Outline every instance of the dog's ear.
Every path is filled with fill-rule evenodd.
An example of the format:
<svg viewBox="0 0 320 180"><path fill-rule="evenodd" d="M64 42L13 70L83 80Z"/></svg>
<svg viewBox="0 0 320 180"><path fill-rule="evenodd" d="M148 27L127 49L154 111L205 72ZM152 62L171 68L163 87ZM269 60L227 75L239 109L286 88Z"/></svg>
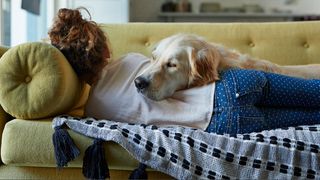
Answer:
<svg viewBox="0 0 320 180"><path fill-rule="evenodd" d="M219 64L221 59L221 56L218 50L213 47L209 46L211 47L206 47L199 50L193 49L195 48L191 48L189 57L189 61L191 69L190 75L189 78L189 86L199 86L203 85L219 80L218 67Z"/></svg>

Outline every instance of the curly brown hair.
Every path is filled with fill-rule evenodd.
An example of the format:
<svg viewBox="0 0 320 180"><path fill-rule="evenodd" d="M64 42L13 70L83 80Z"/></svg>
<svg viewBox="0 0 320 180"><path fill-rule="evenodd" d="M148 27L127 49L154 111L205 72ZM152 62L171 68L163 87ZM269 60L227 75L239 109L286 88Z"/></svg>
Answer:
<svg viewBox="0 0 320 180"><path fill-rule="evenodd" d="M81 7L82 8L72 9L63 8L59 10L51 28L48 33L51 43L61 51L67 59L75 71L79 78L79 79L84 81L91 85L97 82L99 78L101 72L107 63L107 58L110 58L110 52L109 48L107 44L107 38L104 32L100 28L97 23L91 20L91 16L88 10ZM83 18L80 11L81 9L85 10L89 16L89 20Z"/></svg>

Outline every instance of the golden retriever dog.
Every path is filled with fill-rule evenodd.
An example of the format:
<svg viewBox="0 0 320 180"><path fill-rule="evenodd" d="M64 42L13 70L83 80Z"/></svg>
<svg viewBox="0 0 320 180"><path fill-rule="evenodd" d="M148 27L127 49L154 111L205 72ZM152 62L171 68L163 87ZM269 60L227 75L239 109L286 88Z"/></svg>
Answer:
<svg viewBox="0 0 320 180"><path fill-rule="evenodd" d="M161 40L153 51L150 64L135 80L135 85L138 91L147 97L153 100L161 100L171 96L175 91L197 86L200 86L219 80L219 71L229 68L253 69L282 74L296 77L309 78L320 78L320 65L314 64L310 65L288 66L281 66L265 60L257 59L245 54L242 54L235 50L227 48L221 45L207 42L205 39L197 35L189 34L176 34Z"/></svg>

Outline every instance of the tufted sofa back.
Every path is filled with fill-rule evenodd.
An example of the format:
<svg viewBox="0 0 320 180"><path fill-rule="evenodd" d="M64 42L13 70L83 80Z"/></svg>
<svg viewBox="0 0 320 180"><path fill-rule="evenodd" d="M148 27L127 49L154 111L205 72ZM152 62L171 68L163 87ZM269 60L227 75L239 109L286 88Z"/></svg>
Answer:
<svg viewBox="0 0 320 180"><path fill-rule="evenodd" d="M302 22L279 22L257 23L139 23L117 24L101 24L104 31L109 35L114 57L115 59L128 52L138 52L149 56L156 43L163 38L176 33L193 33L205 37L208 41L222 44L226 47L236 49L242 53L246 53L258 58L262 58L280 64L292 65L301 64L320 63L320 21L306 21Z"/></svg>

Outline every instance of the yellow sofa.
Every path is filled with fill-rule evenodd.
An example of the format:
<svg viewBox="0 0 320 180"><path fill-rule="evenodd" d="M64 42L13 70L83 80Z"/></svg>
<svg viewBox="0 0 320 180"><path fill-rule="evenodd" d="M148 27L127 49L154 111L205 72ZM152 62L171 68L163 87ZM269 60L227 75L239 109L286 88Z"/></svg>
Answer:
<svg viewBox="0 0 320 180"><path fill-rule="evenodd" d="M285 64L289 65L301 64L320 63L320 21L312 21L308 22L246 23L142 23L116 24L101 24L102 28L109 36L113 52L113 59L116 59L122 55L131 52L138 52L149 56L154 45L161 39L175 33L194 33L205 37L210 41L223 44L227 47L233 48L256 57L266 59L279 64ZM69 167L57 170L55 162L52 141L53 130L51 126L52 117L41 120L30 120L16 119L12 118L0 108L0 137L2 137L1 146L0 179L84 179L81 171L83 154L86 148L93 143L91 139L70 131L69 133L81 151L80 157L69 163ZM138 162L131 157L127 152L115 143L105 143L106 153L111 175L111 179L124 179L128 178L130 171L137 167ZM171 177L151 170L148 174L151 179L170 179ZM2 48L0 51L0 56L7 50Z"/></svg>

